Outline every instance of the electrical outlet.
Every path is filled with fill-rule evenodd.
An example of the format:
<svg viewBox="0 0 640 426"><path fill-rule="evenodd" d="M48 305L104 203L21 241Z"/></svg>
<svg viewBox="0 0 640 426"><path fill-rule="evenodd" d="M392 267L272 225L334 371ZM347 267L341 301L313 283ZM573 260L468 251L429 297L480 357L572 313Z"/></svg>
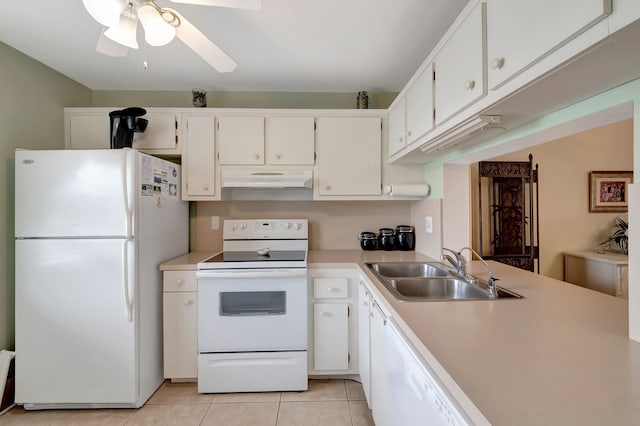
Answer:
<svg viewBox="0 0 640 426"><path fill-rule="evenodd" d="M430 216L426 216L425 219L425 231L428 233L433 233L433 218Z"/></svg>
<svg viewBox="0 0 640 426"><path fill-rule="evenodd" d="M220 217L218 216L211 216L211 229L214 230L218 230L220 226Z"/></svg>

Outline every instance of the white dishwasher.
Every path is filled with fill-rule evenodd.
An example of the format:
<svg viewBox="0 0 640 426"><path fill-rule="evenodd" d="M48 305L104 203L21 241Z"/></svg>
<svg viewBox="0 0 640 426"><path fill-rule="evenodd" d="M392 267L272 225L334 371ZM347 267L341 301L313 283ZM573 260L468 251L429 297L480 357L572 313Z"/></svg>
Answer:
<svg viewBox="0 0 640 426"><path fill-rule="evenodd" d="M469 424L444 392L423 363L413 353L406 338L392 319L389 319L387 335L388 352L387 354L389 399L388 410L389 425L415 426L440 426L461 426Z"/></svg>

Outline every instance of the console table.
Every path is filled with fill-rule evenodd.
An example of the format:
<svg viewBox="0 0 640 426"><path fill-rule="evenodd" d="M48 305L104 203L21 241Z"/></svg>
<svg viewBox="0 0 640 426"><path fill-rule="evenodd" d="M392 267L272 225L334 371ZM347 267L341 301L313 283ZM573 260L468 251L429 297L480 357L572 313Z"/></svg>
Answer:
<svg viewBox="0 0 640 426"><path fill-rule="evenodd" d="M599 253L593 250L587 250L585 251L578 251L564 252L564 281L575 284L604 293L621 298L628 299L628 256L622 254L612 253Z"/></svg>

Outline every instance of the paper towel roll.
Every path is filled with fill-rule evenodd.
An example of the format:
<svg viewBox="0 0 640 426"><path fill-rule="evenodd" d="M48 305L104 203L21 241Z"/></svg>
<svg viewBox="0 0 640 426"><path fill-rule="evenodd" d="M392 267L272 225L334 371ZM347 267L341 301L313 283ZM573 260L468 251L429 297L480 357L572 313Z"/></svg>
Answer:
<svg viewBox="0 0 640 426"><path fill-rule="evenodd" d="M430 191L430 186L427 184L392 184L388 185L384 185L383 192L391 196L408 197L424 197L428 195Z"/></svg>

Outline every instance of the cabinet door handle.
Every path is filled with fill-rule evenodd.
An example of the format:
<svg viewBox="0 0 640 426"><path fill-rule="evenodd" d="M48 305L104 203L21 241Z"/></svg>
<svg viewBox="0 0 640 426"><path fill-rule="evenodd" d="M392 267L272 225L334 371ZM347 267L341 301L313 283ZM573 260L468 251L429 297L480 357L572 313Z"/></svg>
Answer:
<svg viewBox="0 0 640 426"><path fill-rule="evenodd" d="M277 160L281 159L281 155L280 154L276 154L275 157Z"/></svg>
<svg viewBox="0 0 640 426"><path fill-rule="evenodd" d="M404 142L403 141L403 137L400 137L399 140L400 143Z"/></svg>
<svg viewBox="0 0 640 426"><path fill-rule="evenodd" d="M494 58L492 62L492 68L496 70L500 69L504 66L505 60L505 58L503 57L497 57L499 58Z"/></svg>
<svg viewBox="0 0 640 426"><path fill-rule="evenodd" d="M330 292L334 292L339 291L339 289L335 287L328 287L328 291Z"/></svg>
<svg viewBox="0 0 640 426"><path fill-rule="evenodd" d="M322 311L318 314L322 317L327 317L331 315L329 314L331 313Z"/></svg>
<svg viewBox="0 0 640 426"><path fill-rule="evenodd" d="M330 185L326 185L325 188L325 190L331 190L331 186Z"/></svg>
<svg viewBox="0 0 640 426"><path fill-rule="evenodd" d="M474 89L476 84L474 80L468 80L466 84L466 89L468 90L472 90Z"/></svg>
<svg viewBox="0 0 640 426"><path fill-rule="evenodd" d="M192 304L194 303L192 299L189 299L185 301L184 304L186 306L194 305Z"/></svg>
<svg viewBox="0 0 640 426"><path fill-rule="evenodd" d="M407 133L408 136L410 137L412 135L412 131L410 129Z"/></svg>
<svg viewBox="0 0 640 426"><path fill-rule="evenodd" d="M178 286L182 286L185 282L184 279L178 279L176 282L176 283Z"/></svg>
<svg viewBox="0 0 640 426"><path fill-rule="evenodd" d="M206 190L210 189L209 188L209 186L205 184L204 186L203 184L203 189Z"/></svg>
<svg viewBox="0 0 640 426"><path fill-rule="evenodd" d="M259 154L255 154L255 159L258 160L260 159L260 155Z"/></svg>

